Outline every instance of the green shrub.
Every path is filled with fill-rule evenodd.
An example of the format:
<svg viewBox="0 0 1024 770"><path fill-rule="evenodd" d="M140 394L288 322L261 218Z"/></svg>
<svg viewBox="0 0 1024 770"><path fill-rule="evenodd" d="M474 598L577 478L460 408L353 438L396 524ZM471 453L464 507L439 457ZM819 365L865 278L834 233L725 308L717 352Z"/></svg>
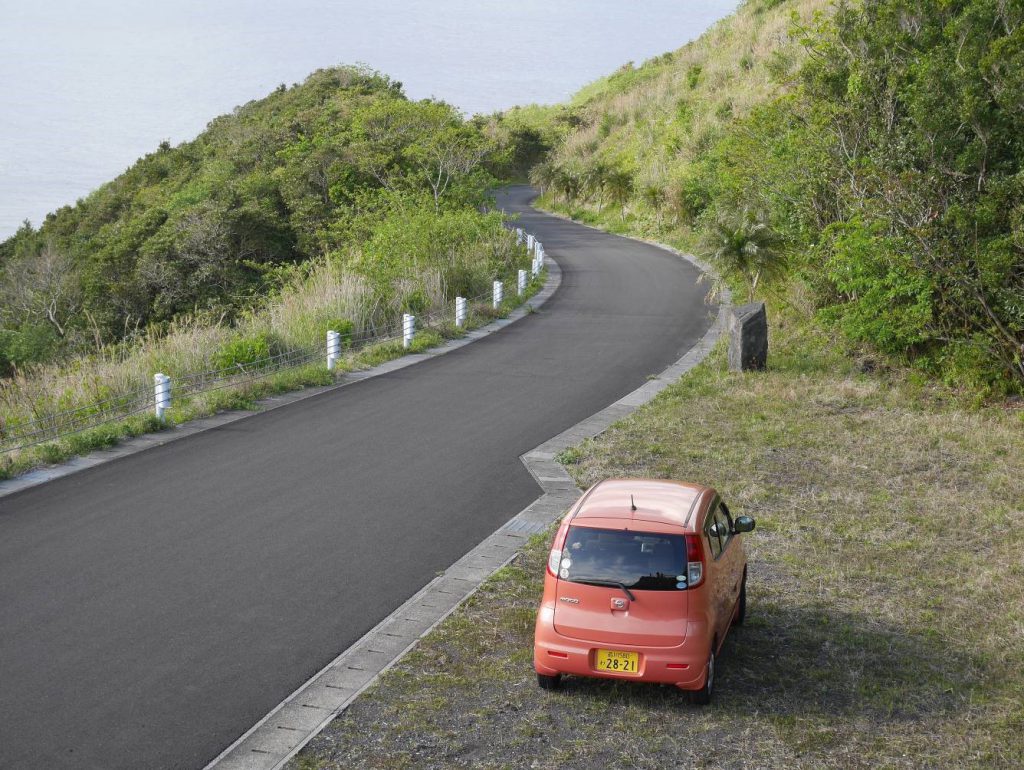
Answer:
<svg viewBox="0 0 1024 770"><path fill-rule="evenodd" d="M794 56L787 50L776 50L771 52L766 64L766 68L769 74L774 81L780 83L784 82L790 75L794 66Z"/></svg>
<svg viewBox="0 0 1024 770"><path fill-rule="evenodd" d="M402 297L401 304L402 312L418 316L421 316L429 310L431 306L430 299L422 289L416 289L407 293Z"/></svg>
<svg viewBox="0 0 1024 770"><path fill-rule="evenodd" d="M826 309L824 315L837 321L844 333L853 340L869 343L888 353L904 354L929 339L928 325L932 318L932 286L928 276L916 268L897 242L886 236L882 224L869 225L856 218L848 222L831 225L823 233L826 244L827 255L824 267L840 298L839 302Z"/></svg>
<svg viewBox="0 0 1024 770"><path fill-rule="evenodd" d="M266 333L248 335L236 337L225 344L213 355L211 363L215 369L227 369L235 367L244 367L268 358L277 351L277 346L270 335Z"/></svg>
<svg viewBox="0 0 1024 770"><path fill-rule="evenodd" d="M320 335L320 339L325 339L327 331L333 331L338 332L342 349L346 349L351 347L354 331L354 324L350 319L334 318L325 322L323 329Z"/></svg>
<svg viewBox="0 0 1024 770"><path fill-rule="evenodd" d="M0 374L10 370L11 366L21 366L45 361L55 356L60 348L60 339L51 326L37 325L27 325L18 330L0 329Z"/></svg>
<svg viewBox="0 0 1024 770"><path fill-rule="evenodd" d="M693 225L705 210L710 202L710 193L702 178L692 173L686 173L673 180L667 192L666 201L675 217L682 225Z"/></svg>
<svg viewBox="0 0 1024 770"><path fill-rule="evenodd" d="M945 383L954 387L965 388L983 396L1006 393L1009 384L997 353L988 337L979 333L965 339L958 339L948 343L937 357L937 363L940 375Z"/></svg>

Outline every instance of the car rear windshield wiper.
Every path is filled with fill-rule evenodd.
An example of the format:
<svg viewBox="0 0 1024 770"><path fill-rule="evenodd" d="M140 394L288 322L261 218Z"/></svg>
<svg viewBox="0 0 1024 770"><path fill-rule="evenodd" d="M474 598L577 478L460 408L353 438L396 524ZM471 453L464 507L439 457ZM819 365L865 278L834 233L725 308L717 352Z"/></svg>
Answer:
<svg viewBox="0 0 1024 770"><path fill-rule="evenodd" d="M610 587L616 587L621 589L631 601L635 601L635 596L624 583L617 581L602 579L575 576L567 579L570 581L592 585Z"/></svg>

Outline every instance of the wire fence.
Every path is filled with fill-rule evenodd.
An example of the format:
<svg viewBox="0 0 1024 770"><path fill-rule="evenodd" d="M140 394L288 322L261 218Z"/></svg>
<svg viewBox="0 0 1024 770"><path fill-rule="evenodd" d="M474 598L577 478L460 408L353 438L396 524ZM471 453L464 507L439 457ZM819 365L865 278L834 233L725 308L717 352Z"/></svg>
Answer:
<svg viewBox="0 0 1024 770"><path fill-rule="evenodd" d="M155 402L154 385L145 383L123 393L88 404L23 420L0 423L0 455L23 450L145 413L153 413ZM320 361L326 361L326 348L323 343L293 349L257 360L226 367L182 374L173 377L171 383L173 400L186 399L203 394L245 385L289 369L294 369ZM403 327L399 324L373 328L356 335L345 335L346 346L351 353L373 345L403 338ZM417 330L438 328L450 322L454 327L454 311L445 309L417 318ZM486 292L466 299L470 307L491 300L492 292Z"/></svg>

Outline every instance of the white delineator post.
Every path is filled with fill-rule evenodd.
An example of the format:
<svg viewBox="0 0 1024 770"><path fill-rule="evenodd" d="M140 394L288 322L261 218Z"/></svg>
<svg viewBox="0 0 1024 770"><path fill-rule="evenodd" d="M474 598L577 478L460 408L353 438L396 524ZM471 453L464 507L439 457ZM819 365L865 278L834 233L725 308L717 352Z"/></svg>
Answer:
<svg viewBox="0 0 1024 770"><path fill-rule="evenodd" d="M333 331L327 331L327 366L329 370L333 371L340 356L340 350L341 346L340 339L340 333Z"/></svg>
<svg viewBox="0 0 1024 770"><path fill-rule="evenodd" d="M493 285L493 301L492 305L494 309L497 309L503 300L503 285L501 281L494 280Z"/></svg>
<svg viewBox="0 0 1024 770"><path fill-rule="evenodd" d="M516 227L516 234L518 244L523 244L525 240L525 231L521 228Z"/></svg>
<svg viewBox="0 0 1024 770"><path fill-rule="evenodd" d="M531 234L527 234L527 248L533 252L536 241L535 237Z"/></svg>
<svg viewBox="0 0 1024 770"><path fill-rule="evenodd" d="M520 298L525 293L527 282L527 271L522 269L518 270L517 293Z"/></svg>
<svg viewBox="0 0 1024 770"><path fill-rule="evenodd" d="M403 348L409 348L413 340L415 328L415 316L408 314L403 314Z"/></svg>
<svg viewBox="0 0 1024 770"><path fill-rule="evenodd" d="M465 323L467 315L467 302L466 298L460 297L456 297L455 304L455 323L456 327L461 328Z"/></svg>
<svg viewBox="0 0 1024 770"><path fill-rule="evenodd" d="M161 373L156 373L154 379L155 415L157 419L163 422L165 418L165 411L170 408L171 402L171 394L170 377Z"/></svg>

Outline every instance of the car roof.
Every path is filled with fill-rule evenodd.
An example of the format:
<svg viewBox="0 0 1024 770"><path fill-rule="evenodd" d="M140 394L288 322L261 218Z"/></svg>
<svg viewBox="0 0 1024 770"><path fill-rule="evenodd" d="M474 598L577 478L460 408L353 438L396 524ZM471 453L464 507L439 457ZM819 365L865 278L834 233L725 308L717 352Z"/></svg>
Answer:
<svg viewBox="0 0 1024 770"><path fill-rule="evenodd" d="M605 521L612 526L612 519L631 521L644 521L681 527L693 531L701 522L692 519L691 512L698 508L700 501L714 497L716 493L712 488L697 484L667 480L645 479L610 479L597 483L582 499L573 518L574 522L584 523L588 520L594 520L594 526ZM631 503L636 505L637 511L631 511Z"/></svg>

